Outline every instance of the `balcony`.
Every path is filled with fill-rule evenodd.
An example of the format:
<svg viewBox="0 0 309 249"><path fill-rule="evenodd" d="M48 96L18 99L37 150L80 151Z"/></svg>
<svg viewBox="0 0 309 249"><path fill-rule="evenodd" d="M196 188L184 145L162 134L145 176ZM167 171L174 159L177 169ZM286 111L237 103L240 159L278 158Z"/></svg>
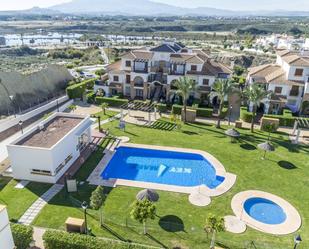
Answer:
<svg viewBox="0 0 309 249"><path fill-rule="evenodd" d="M299 95L299 91L297 90L293 91L295 90L291 90L290 92L290 96L295 97L297 97Z"/></svg>
<svg viewBox="0 0 309 249"><path fill-rule="evenodd" d="M153 83L151 82L157 81L163 84L167 84L167 76L159 73L155 74L153 74L149 75L148 80L148 82Z"/></svg>
<svg viewBox="0 0 309 249"><path fill-rule="evenodd" d="M183 75L181 76L185 75L185 72L183 71L172 71L171 70L170 75Z"/></svg>
<svg viewBox="0 0 309 249"><path fill-rule="evenodd" d="M147 74L148 73L148 69L146 68L142 69L135 69L132 71L136 73L140 73Z"/></svg>

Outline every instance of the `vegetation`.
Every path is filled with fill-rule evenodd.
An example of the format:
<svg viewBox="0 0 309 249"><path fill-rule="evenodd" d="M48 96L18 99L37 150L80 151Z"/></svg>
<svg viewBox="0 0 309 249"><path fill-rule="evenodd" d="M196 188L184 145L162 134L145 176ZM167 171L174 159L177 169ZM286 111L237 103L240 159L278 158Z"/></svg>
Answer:
<svg viewBox="0 0 309 249"><path fill-rule="evenodd" d="M106 110L109 106L110 105L106 102L103 102L100 106L103 112L103 115L106 115Z"/></svg>
<svg viewBox="0 0 309 249"><path fill-rule="evenodd" d="M254 126L255 118L257 110L257 107L260 106L262 100L269 97L272 92L266 90L261 86L257 84L251 84L253 85L249 85L243 92L243 94L248 101L253 105L252 110L251 128L251 132L254 132Z"/></svg>
<svg viewBox="0 0 309 249"><path fill-rule="evenodd" d="M210 249L214 249L215 247L215 239L216 233L220 232L225 231L224 218L215 216L216 215L210 214L209 214L206 220L206 224L204 228L207 233L212 233L212 237L211 242Z"/></svg>
<svg viewBox="0 0 309 249"><path fill-rule="evenodd" d="M86 89L92 89L94 85L94 80L92 79L88 79L90 80L86 80L80 83L72 84L66 89L67 94L70 99L83 98L83 96L86 91Z"/></svg>
<svg viewBox="0 0 309 249"><path fill-rule="evenodd" d="M309 220L309 211L307 207L309 196L302 194L309 191L309 186L306 179L309 179L309 170L307 160L309 149L305 146L291 144L288 135L283 133L271 133L272 144L276 147L276 153L271 153L268 159L261 161L261 152L257 149L257 145L267 140L269 132L257 131L253 133L246 129L239 129L241 137L238 143L231 143L224 133L227 127L223 126L220 130L211 125L197 123L193 124L182 124L181 130L175 129L170 131L138 126L127 124L126 131L118 130L118 120L104 125L104 129L108 129L113 136L129 136L132 143L157 145L196 149L206 151L216 157L225 167L227 171L237 175L237 180L233 188L222 196L212 198L212 202L209 206L202 208L191 205L186 194L158 191L161 200L156 203L156 219L147 221L147 228L149 236L141 236L142 229L139 222L130 218L128 214L136 195L141 190L136 188L122 186L104 189L107 196L103 208L105 230L100 227L98 211L89 209L88 222L93 234L98 237L120 238L125 240L158 246L189 248L205 248L211 241L205 235L204 227L206 218L211 213L219 217L233 214L230 203L234 195L241 191L252 189L259 189L279 196L291 203L300 213L303 221ZM86 183L78 187L78 193L68 194L64 191L55 196L42 211L34 222L34 225L58 229L64 229L64 224L67 217L84 218L79 202L88 201L95 187ZM292 239L291 235L277 236L262 233L249 227L241 236L226 232L218 232L216 242L220 247L237 248L248 247L252 242L257 248L270 249L287 249L291 244ZM102 159L104 147L100 147L86 162L75 177L79 181L84 181ZM298 232L302 234L309 234L309 227L305 221ZM309 245L309 239L303 235L302 247L306 249ZM162 119L162 123L169 121Z"/></svg>
<svg viewBox="0 0 309 249"><path fill-rule="evenodd" d="M98 186L92 193L90 199L90 206L95 210L100 210L100 223L101 225L103 221L102 216L102 212L101 208L105 200L106 196L104 193L104 189L103 186Z"/></svg>
<svg viewBox="0 0 309 249"><path fill-rule="evenodd" d="M180 96L182 97L184 110L184 122L188 121L187 120L187 101L191 94L194 93L195 93L197 85L193 80L187 77L181 77L176 81L175 86L177 89L176 93Z"/></svg>
<svg viewBox="0 0 309 249"><path fill-rule="evenodd" d="M106 103L111 107L119 107L124 104L128 103L128 100L127 99L123 99L116 97L96 97L95 99L97 104L102 105L100 104Z"/></svg>
<svg viewBox="0 0 309 249"><path fill-rule="evenodd" d="M11 224L11 228L14 241L16 248L17 249L25 249L29 248L30 244L33 240L33 229L31 226L27 226L19 224Z"/></svg>
<svg viewBox="0 0 309 249"><path fill-rule="evenodd" d="M232 80L227 79L221 80L222 79L218 80L213 84L213 88L214 92L211 92L210 95L211 98L217 97L219 102L220 102L218 111L218 115L217 128L220 128L221 124L220 126L221 119L223 115L222 114L224 106L224 102L227 97L231 94L236 91L236 84L231 81Z"/></svg>
<svg viewBox="0 0 309 249"><path fill-rule="evenodd" d="M131 217L136 220L140 223L143 224L144 230L144 234L147 234L147 220L150 219L154 220L155 219L156 209L155 205L153 203L146 199L147 200L139 201L135 201L131 212Z"/></svg>
<svg viewBox="0 0 309 249"><path fill-rule="evenodd" d="M141 249L146 247L139 245L126 243L114 240L105 240L98 238L89 236L70 233L58 231L46 231L43 236L44 244L46 249L103 249L107 248L112 249Z"/></svg>
<svg viewBox="0 0 309 249"><path fill-rule="evenodd" d="M251 123L253 119L253 113L248 111L247 112L247 107L241 107L240 113L240 117L244 122Z"/></svg>

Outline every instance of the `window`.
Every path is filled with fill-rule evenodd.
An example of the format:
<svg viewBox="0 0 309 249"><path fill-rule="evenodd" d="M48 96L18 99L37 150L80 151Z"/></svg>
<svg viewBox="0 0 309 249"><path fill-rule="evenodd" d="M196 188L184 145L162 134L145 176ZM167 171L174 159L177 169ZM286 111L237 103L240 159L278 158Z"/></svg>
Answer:
<svg viewBox="0 0 309 249"><path fill-rule="evenodd" d="M131 81L131 76L130 75L126 75L126 83L128 83L128 85Z"/></svg>
<svg viewBox="0 0 309 249"><path fill-rule="evenodd" d="M282 87L275 87L274 93L275 92L277 94L281 94L282 92Z"/></svg>
<svg viewBox="0 0 309 249"><path fill-rule="evenodd" d="M299 86L294 86L296 85L292 86L290 93L290 96L298 96L299 94Z"/></svg>
<svg viewBox="0 0 309 249"><path fill-rule="evenodd" d="M131 67L131 61L126 61L125 64L126 67Z"/></svg>
<svg viewBox="0 0 309 249"><path fill-rule="evenodd" d="M55 175L61 170L63 169L68 162L72 159L72 155L69 155L65 160L65 161L58 166L55 170Z"/></svg>
<svg viewBox="0 0 309 249"><path fill-rule="evenodd" d="M197 66L195 65L191 65L191 71L197 71Z"/></svg>
<svg viewBox="0 0 309 249"><path fill-rule="evenodd" d="M204 85L208 86L209 84L209 79L203 79L203 85Z"/></svg>
<svg viewBox="0 0 309 249"><path fill-rule="evenodd" d="M295 72L295 76L299 76L297 77L302 76L303 76L303 73L304 69L296 69Z"/></svg>
<svg viewBox="0 0 309 249"><path fill-rule="evenodd" d="M114 82L118 82L119 80L119 76L114 76L113 79Z"/></svg>
<svg viewBox="0 0 309 249"><path fill-rule="evenodd" d="M52 176L51 171L46 170L32 169L31 172L31 174L40 175L51 176L51 174Z"/></svg>

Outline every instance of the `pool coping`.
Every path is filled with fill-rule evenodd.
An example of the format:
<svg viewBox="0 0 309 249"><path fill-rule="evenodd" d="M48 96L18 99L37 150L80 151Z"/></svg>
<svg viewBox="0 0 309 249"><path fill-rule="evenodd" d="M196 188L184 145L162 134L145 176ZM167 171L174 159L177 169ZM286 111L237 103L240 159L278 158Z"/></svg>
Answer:
<svg viewBox="0 0 309 249"><path fill-rule="evenodd" d="M302 223L300 215L296 209L288 202L280 197L273 194L262 191L256 190L249 190L247 191L241 192L237 194L232 198L231 205L232 209L234 213L241 221L245 222L247 226L262 232L277 235L285 235L293 233L300 228ZM251 198L264 198L274 202L281 207L284 211L286 215L286 219L283 223L274 225L266 224L258 221L248 215L243 206L246 200Z"/></svg>
<svg viewBox="0 0 309 249"><path fill-rule="evenodd" d="M90 184L95 185L100 185L112 187L121 186L127 186L141 188L146 188L173 192L190 194L198 192L208 196L218 196L224 194L232 188L236 181L236 175L229 173L227 173L224 167L215 157L208 153L204 151L198 150L164 146L150 145L138 144L126 143L120 142L117 147L121 147L138 148L159 150L172 151L186 153L193 153L201 155L212 164L216 171L217 175L225 177L225 179L217 188L211 189L204 184L199 186L187 187L180 186L147 182L129 180L121 179L115 179L103 180L101 177L102 172L103 172L115 153L114 148L110 150L106 150L105 155L97 167L89 177L87 180Z"/></svg>

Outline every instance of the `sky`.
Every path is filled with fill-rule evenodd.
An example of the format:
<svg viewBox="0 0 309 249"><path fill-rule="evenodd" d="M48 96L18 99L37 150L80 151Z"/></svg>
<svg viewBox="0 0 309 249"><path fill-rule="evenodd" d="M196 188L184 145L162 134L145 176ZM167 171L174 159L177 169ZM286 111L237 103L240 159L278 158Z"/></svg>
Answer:
<svg viewBox="0 0 309 249"><path fill-rule="evenodd" d="M192 8L193 7L212 7L221 9L240 10L273 10L277 9L294 10L309 10L309 0L151 0L153 1L160 2L177 6ZM31 8L35 6L42 7L47 7L58 4L66 2L70 2L70 0L0 0L0 10L14 10L27 9ZM88 0L90 4L92 0Z"/></svg>

